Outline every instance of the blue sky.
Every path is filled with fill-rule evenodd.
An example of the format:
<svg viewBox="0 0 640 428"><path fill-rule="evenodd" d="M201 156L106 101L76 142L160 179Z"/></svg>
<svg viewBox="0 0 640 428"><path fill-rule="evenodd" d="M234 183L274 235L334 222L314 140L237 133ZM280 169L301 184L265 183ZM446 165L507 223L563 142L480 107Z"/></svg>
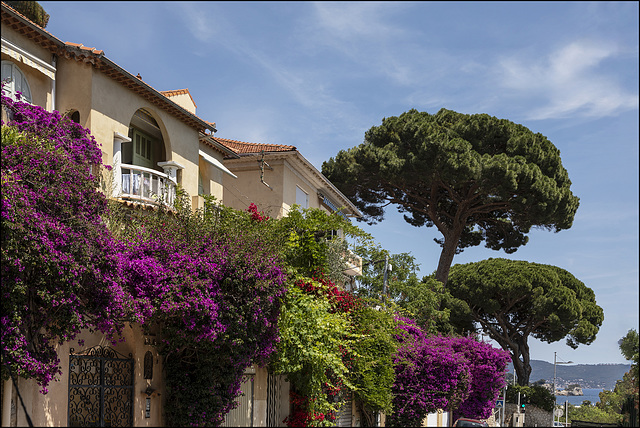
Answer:
<svg viewBox="0 0 640 428"><path fill-rule="evenodd" d="M464 113L485 113L519 123L548 137L557 146L581 204L571 229L557 233L533 230L529 243L511 256L476 246L455 257L454 263L467 263L498 256L554 265L567 269L595 291L597 302L605 310L605 321L594 344L573 350L561 342L546 344L531 340L531 358L553 362L554 350L561 360L587 364L625 362L616 343L631 328L639 329L639 255L638 2L338 2L40 2L51 16L47 30L60 39L102 49L111 60L159 90L189 89L197 105L197 116L217 123L218 136L242 141L293 145L318 168L338 151L361 144L365 131L386 117L398 115L412 108L435 114L442 107ZM388 209L385 221L374 226L359 225L392 253L410 252L420 265L421 276L435 271L440 251L437 230L409 226L394 209Z"/></svg>

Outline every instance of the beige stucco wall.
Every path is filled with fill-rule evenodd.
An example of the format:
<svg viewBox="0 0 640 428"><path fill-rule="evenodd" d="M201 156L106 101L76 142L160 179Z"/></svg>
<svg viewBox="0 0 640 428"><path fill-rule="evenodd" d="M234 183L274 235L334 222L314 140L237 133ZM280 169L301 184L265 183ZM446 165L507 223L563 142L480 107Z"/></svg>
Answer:
<svg viewBox="0 0 640 428"><path fill-rule="evenodd" d="M79 112L80 119L79 124L86 128L91 128L90 118L92 91L91 84L92 72L92 68L90 64L80 63L74 60L62 57L58 59L56 86L56 109L63 113L68 111L75 110Z"/></svg>
<svg viewBox="0 0 640 428"><path fill-rule="evenodd" d="M296 187L300 187L308 196L309 208L322 208L326 210L324 207L321 207L317 194L318 190L318 186L305 177L302 171L296 168L292 162L285 160L284 165L284 182L283 203L283 207L286 212L293 204L296 204Z"/></svg>
<svg viewBox="0 0 640 428"><path fill-rule="evenodd" d="M317 195L319 184L314 182L306 173L302 164L294 159L290 159L278 154L275 158L264 158L272 169L264 168L264 180L270 187L265 186L260 179L259 156L250 156L235 160L227 160L224 165L239 178L231 181L224 177L224 204L239 210L245 210L253 201L260 210L273 217L280 218L287 215L292 205L296 204L296 186L300 187L309 197L309 207L322 209L328 211L321 203Z"/></svg>
<svg viewBox="0 0 640 428"><path fill-rule="evenodd" d="M19 389L34 426L68 426L69 370L69 360L70 348L74 348L75 353L98 345L112 347L120 353L127 356L131 353L134 363L133 412L133 425L147 427L164 425L164 416L161 411L164 405L165 393L163 378L162 360L153 346L145 344L145 338L139 326L134 324L133 327L127 326L122 334L126 341L113 346L109 343L103 335L86 331L82 333L72 342L68 342L58 347L58 356L62 373L56 382L52 382L48 388L49 392L44 395L40 393L40 387L32 380L19 379L18 384ZM147 351L151 351L154 357L153 378L149 380L144 379L144 356ZM150 418L145 418L145 404L147 386L156 390L151 398L151 407ZM28 426L27 420L21 404L17 401L17 426ZM81 338L85 341L82 347L77 344Z"/></svg>
<svg viewBox="0 0 640 428"><path fill-rule="evenodd" d="M79 111L81 125L88 128L101 146L104 164L113 165L114 131L127 136L131 118L138 109L144 108L151 113L161 129L166 155L164 161L172 160L185 167L179 174L181 186L192 196L197 195L198 189L199 153L198 131L97 70L90 64L63 57L57 57L55 88L55 109L63 113L73 110ZM53 110L52 80L40 72L2 53L2 59L16 63L29 82L33 103L41 106L49 110ZM51 53L12 29L3 27L1 36L9 42L52 65L52 57ZM222 172L207 164L203 172L208 177L210 192L219 199L223 199L222 182ZM189 111L195 114L195 106L188 94L173 96L173 101L185 107ZM211 155L222 161L222 153L212 150Z"/></svg>
<svg viewBox="0 0 640 428"><path fill-rule="evenodd" d="M27 79L32 97L32 103L42 107L49 111L53 110L52 99L52 80L41 72L3 53L0 59L10 61L17 65ZM48 64L52 65L52 54L47 50L21 35L11 28L4 26L2 28L2 38L19 48L20 48Z"/></svg>
<svg viewBox="0 0 640 428"><path fill-rule="evenodd" d="M225 166L239 178L235 179L224 178L223 204L239 210L246 210L251 203L255 203L259 211L264 211L268 216L279 218L283 216L283 208L284 164L283 160L275 161L268 161L273 170L264 167L264 180L271 188L267 187L261 182L259 166L254 156L237 161L226 161Z"/></svg>
<svg viewBox="0 0 640 428"><path fill-rule="evenodd" d="M193 102L192 97L188 94L176 94L178 95L173 95L169 97L172 101L184 108L191 113L196 114L196 106Z"/></svg>

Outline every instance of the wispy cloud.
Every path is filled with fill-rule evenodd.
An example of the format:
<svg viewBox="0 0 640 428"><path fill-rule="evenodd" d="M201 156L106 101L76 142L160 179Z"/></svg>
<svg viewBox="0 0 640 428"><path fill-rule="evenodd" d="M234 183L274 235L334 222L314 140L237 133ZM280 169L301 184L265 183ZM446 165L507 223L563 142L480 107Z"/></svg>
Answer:
<svg viewBox="0 0 640 428"><path fill-rule="evenodd" d="M414 42L422 36L416 30L395 22L394 17L406 11L406 7L414 7L410 2L315 2L313 6L313 18L308 29L310 40L318 46L327 46L333 53L342 55L341 60L345 60L357 70L369 76L374 75L387 77L391 83L409 87L424 80L424 70L429 70L434 74L441 68L437 65L450 62L445 59L446 55L435 49L429 49L428 55L423 45Z"/></svg>
<svg viewBox="0 0 640 428"><path fill-rule="evenodd" d="M218 15L210 12L204 13L201 5L185 2L171 5L175 12L182 17L184 25L194 38L202 42L208 42L212 40L216 34L221 32L221 26L223 26L225 21L220 19L214 20L210 17Z"/></svg>
<svg viewBox="0 0 640 428"><path fill-rule="evenodd" d="M592 43L584 41L577 41L569 44L553 52L541 60L537 59L505 58L499 61L499 74L504 87L513 90L518 97L530 97L543 104L529 111L529 119L542 119L577 116L588 117L601 117L610 116L622 111L638 108L638 95L623 87L614 67L608 67L624 53L615 46L603 43Z"/></svg>
<svg viewBox="0 0 640 428"><path fill-rule="evenodd" d="M319 25L327 30L337 39L345 40L362 39L381 41L393 37L404 35L407 31L399 27L393 26L387 23L384 18L389 16L390 11L398 10L398 4L394 2L314 2L313 5Z"/></svg>

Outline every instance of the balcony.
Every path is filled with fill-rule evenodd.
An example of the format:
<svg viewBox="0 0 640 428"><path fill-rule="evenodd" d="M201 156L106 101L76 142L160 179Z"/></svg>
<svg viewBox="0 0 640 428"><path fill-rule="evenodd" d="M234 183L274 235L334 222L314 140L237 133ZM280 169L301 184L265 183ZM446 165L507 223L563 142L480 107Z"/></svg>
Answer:
<svg viewBox="0 0 640 428"><path fill-rule="evenodd" d="M361 276L363 272L362 269L362 258L358 256L350 250L346 250L348 251L344 258L348 269L344 271L345 274L351 276Z"/></svg>
<svg viewBox="0 0 640 428"><path fill-rule="evenodd" d="M114 193L117 198L135 200L143 203L156 204L164 204L169 206L173 206L176 196L176 184L168 175L152 169L140 166L127 164L120 164L118 169L120 170L119 178L116 172L117 185Z"/></svg>

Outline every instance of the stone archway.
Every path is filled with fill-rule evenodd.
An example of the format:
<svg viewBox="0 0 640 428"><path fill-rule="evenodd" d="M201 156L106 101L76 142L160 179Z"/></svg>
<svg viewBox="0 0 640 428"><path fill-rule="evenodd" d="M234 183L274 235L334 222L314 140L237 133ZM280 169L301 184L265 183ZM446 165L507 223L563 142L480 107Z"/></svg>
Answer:
<svg viewBox="0 0 640 428"><path fill-rule="evenodd" d="M130 119L128 137L118 134L114 136L114 174L116 178L116 185L114 191L114 197L133 200L147 204L154 204L158 203L172 205L175 200L177 183L176 172L182 167L168 160L171 156L170 146L166 130L162 122L153 111L145 108L139 108Z"/></svg>

